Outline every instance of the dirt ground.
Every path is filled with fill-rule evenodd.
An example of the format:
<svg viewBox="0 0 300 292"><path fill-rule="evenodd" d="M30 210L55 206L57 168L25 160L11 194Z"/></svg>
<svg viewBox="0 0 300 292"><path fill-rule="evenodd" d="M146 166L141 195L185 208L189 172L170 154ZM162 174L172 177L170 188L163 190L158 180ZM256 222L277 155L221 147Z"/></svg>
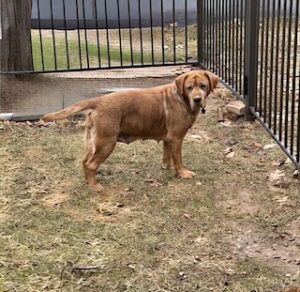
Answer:
<svg viewBox="0 0 300 292"><path fill-rule="evenodd" d="M1 122L0 127L0 144L1 226L0 291L231 291L235 292L278 291L287 286L300 286L300 197L299 180L293 177L294 166L290 163L258 123L241 120L217 123L217 107L232 98L228 92L220 87L211 95L206 115L201 115L186 137L184 147L184 161L186 166L197 173L195 178L188 181L176 179L174 173L161 169L162 145L152 141L137 142L130 145L119 144L106 162L100 167L98 176L106 189L102 195L90 192L84 182L81 166L81 158L83 151L83 122L72 120L44 127L34 123ZM273 180L274 174L280 176L279 180Z"/></svg>

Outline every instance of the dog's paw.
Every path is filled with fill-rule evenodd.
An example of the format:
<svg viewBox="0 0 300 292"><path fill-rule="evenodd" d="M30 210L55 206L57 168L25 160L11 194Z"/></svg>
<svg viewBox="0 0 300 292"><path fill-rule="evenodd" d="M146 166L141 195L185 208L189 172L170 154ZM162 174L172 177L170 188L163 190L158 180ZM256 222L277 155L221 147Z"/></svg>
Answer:
<svg viewBox="0 0 300 292"><path fill-rule="evenodd" d="M181 169L183 170L178 171L178 177L184 179L189 179L193 178L196 174L193 172L186 169Z"/></svg>
<svg viewBox="0 0 300 292"><path fill-rule="evenodd" d="M104 187L99 183L97 184L96 184L92 186L90 186L91 190L94 192L98 192L98 193L103 191L104 189Z"/></svg>

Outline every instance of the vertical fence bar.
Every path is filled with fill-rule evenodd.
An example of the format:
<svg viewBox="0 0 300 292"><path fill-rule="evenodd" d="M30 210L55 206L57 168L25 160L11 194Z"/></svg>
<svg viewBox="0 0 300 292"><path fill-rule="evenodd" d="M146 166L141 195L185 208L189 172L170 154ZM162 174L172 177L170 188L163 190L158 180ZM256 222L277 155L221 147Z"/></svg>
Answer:
<svg viewBox="0 0 300 292"><path fill-rule="evenodd" d="M154 45L153 28L153 17L152 4L152 0L148 0L150 1L150 29L151 45L151 56L152 64L153 66L155 62L154 61Z"/></svg>
<svg viewBox="0 0 300 292"><path fill-rule="evenodd" d="M244 84L244 92L245 100L247 108L247 112L246 119L252 119L251 112L254 108L256 104L257 87L258 55L258 42L259 20L259 14L260 0L246 0L246 21L245 25L246 29L245 34L245 61Z"/></svg>
<svg viewBox="0 0 300 292"><path fill-rule="evenodd" d="M232 44L232 26L231 28L232 23L232 19L231 8L232 10L231 3L232 5L231 0L229 0L228 7L228 43L229 47L228 54L228 85L229 83L232 87L232 62L231 58Z"/></svg>
<svg viewBox="0 0 300 292"><path fill-rule="evenodd" d="M221 4L222 2L217 0L218 6L218 11L217 9L218 17L218 51L218 67L219 65L218 74L220 76L222 76L222 67L223 69L222 62L222 48L221 43L222 35L221 24L222 22L221 17L222 13L221 8Z"/></svg>
<svg viewBox="0 0 300 292"><path fill-rule="evenodd" d="M119 38L119 42L120 58L120 64L122 68L123 65L123 60L122 43L122 37L121 28L120 11L120 5L119 0L117 0L117 12L118 24Z"/></svg>
<svg viewBox="0 0 300 292"><path fill-rule="evenodd" d="M41 59L42 63L42 70L45 71L44 56L43 44L43 40L41 28L41 24L40 7L40 0L37 0L38 19L39 32L40 44Z"/></svg>
<svg viewBox="0 0 300 292"><path fill-rule="evenodd" d="M76 0L76 13L77 27L77 31L78 47L79 59L80 69L82 69L82 59L81 44L80 27L79 15L79 11L78 0Z"/></svg>
<svg viewBox="0 0 300 292"><path fill-rule="evenodd" d="M276 1L273 1L272 10L272 16L271 35L271 42L270 40L271 47L270 66L270 74L269 93L269 110L268 125L270 129L272 126L272 116L273 100L273 96L272 91L274 90L273 87L273 80L274 74L273 70L274 64L274 51L275 46L274 42L275 38L275 25L276 5Z"/></svg>
<svg viewBox="0 0 300 292"><path fill-rule="evenodd" d="M275 82L274 87L275 91L274 96L274 109L273 126L275 136L277 133L277 119L278 115L277 111L278 107L278 99L277 95L278 91L278 87L279 69L279 65L277 62L279 59L279 55L280 49L279 51L280 45L279 47L280 39L280 26L281 20L280 22L281 8L281 1L278 1L277 10L277 16L276 35L276 47L275 58L276 62L275 75ZM271 87L270 90L273 90Z"/></svg>
<svg viewBox="0 0 300 292"><path fill-rule="evenodd" d="M207 1L207 6L208 4L207 11L207 33L208 37L207 50L207 58L209 61L209 69L212 70L213 62L212 44L212 9L211 11L212 6L211 4L212 0L208 0L210 1Z"/></svg>
<svg viewBox="0 0 300 292"><path fill-rule="evenodd" d="M287 0L284 0L283 17L283 27L281 28L283 31L282 38L281 57L282 55L281 70L281 77L280 90L280 94L283 93L284 87L284 79L285 59L285 52L286 32L286 27L287 7ZM283 131L282 132L283 120L283 99L281 96L280 101L280 107L279 126L279 140L282 141L282 137Z"/></svg>
<svg viewBox="0 0 300 292"><path fill-rule="evenodd" d="M187 4L187 0L185 0L184 7L184 17L185 33L185 61L187 64L188 60L188 21Z"/></svg>
<svg viewBox="0 0 300 292"><path fill-rule="evenodd" d="M173 14L172 18L173 26L173 59L175 65L176 62L176 27L175 22L176 18L175 11L175 0L173 0L172 4L173 12L172 10Z"/></svg>
<svg viewBox="0 0 300 292"><path fill-rule="evenodd" d="M209 51L208 49L210 44L209 41L210 37L209 36L209 23L208 23L210 19L209 16L209 10L208 6L209 0L206 0L204 6L205 4L205 25L204 23L205 30L204 28L205 36L205 49L204 47L205 59L207 68L211 67L210 66L210 58Z"/></svg>
<svg viewBox="0 0 300 292"><path fill-rule="evenodd" d="M245 20L245 1L248 1L246 0L239 0L241 1L240 22L240 44L239 67L239 91L242 95L243 93L243 85L245 86L245 84L243 84L243 69L244 64L243 61L245 61L245 57L243 56L244 46L243 48L244 44L243 38L245 37L244 30L245 25L246 27Z"/></svg>
<svg viewBox="0 0 300 292"><path fill-rule="evenodd" d="M130 48L131 64L132 67L134 63L133 54L133 42L132 35L131 14L131 9L130 0L126 1L128 2L128 15L129 31Z"/></svg>
<svg viewBox="0 0 300 292"><path fill-rule="evenodd" d="M108 66L110 69L111 65L110 50L109 30L108 27L108 15L107 4L107 0L104 0L104 4L105 18L106 35L107 47L107 52Z"/></svg>
<svg viewBox="0 0 300 292"><path fill-rule="evenodd" d="M296 105L296 82L298 54L298 34L299 14L299 0L297 0L296 3L296 9L294 33L294 48L293 55L294 59L293 68L293 72L292 95L291 116L291 134L290 141L291 153L293 156L294 152L294 143L295 125ZM299 135L298 137L298 141L300 139ZM298 92L298 95L300 95L300 92ZM300 103L300 100L298 100L298 103ZM299 77L298 81L300 79L300 75Z"/></svg>
<svg viewBox="0 0 300 292"><path fill-rule="evenodd" d="M235 27L236 35L236 40L235 49L236 53L235 56L236 60L235 65L235 70L236 74L235 81L235 89L238 93L238 87L239 77L238 79L239 73L239 61L238 63L239 55L239 26L240 18L239 20L240 6L240 0L237 0L236 9Z"/></svg>
<svg viewBox="0 0 300 292"><path fill-rule="evenodd" d="M267 8L266 21L266 34L265 39L266 37L264 52L265 50L264 68L263 73L264 71L264 81L263 85L261 84L264 90L263 89L264 105L264 112L263 119L264 117L264 122L267 122L268 121L267 117L268 111L268 104L267 106L268 98L267 94L268 82L268 71L269 51L269 32L270 12L270 0L266 0L267 5L266 10Z"/></svg>
<svg viewBox="0 0 300 292"><path fill-rule="evenodd" d="M52 38L53 48L54 60L55 70L57 70L57 62L56 45L55 34L54 27L54 23L53 6L53 0L50 0L50 6L51 22Z"/></svg>
<svg viewBox="0 0 300 292"><path fill-rule="evenodd" d="M236 52L235 47L235 12L236 4L234 0L232 0L232 17L231 21L232 39L232 46L231 50L232 54L231 56L232 60L231 62L232 72L232 86L236 91L235 84L236 84L235 81L235 56Z"/></svg>
<svg viewBox="0 0 300 292"><path fill-rule="evenodd" d="M263 69L264 45L265 23L265 1L267 0L262 0L263 5L262 6L262 19L261 24L262 30L261 28L260 47L260 70L259 93L259 111L260 117L262 116L263 106L263 75L264 71Z"/></svg>
<svg viewBox="0 0 300 292"><path fill-rule="evenodd" d="M143 38L142 25L141 8L141 0L138 0L138 5L139 21L139 28L140 38L139 36L140 40L140 51L141 65L144 65L143 48ZM162 1L164 0L160 0Z"/></svg>
<svg viewBox="0 0 300 292"><path fill-rule="evenodd" d="M297 139L297 143L296 148L297 148L296 153L296 159L298 163L298 167L300 171L300 101L298 101L298 112L297 119L298 117L297 127L297 131L296 135ZM300 80L298 80L298 94L300 97Z"/></svg>
<svg viewBox="0 0 300 292"><path fill-rule="evenodd" d="M225 68L225 73L224 77L226 82L228 83L228 51L229 47L228 42L228 0L223 0L223 1L225 4L225 29L224 33L225 41L225 60L223 64L223 65Z"/></svg>
<svg viewBox="0 0 300 292"><path fill-rule="evenodd" d="M66 52L67 64L67 68L70 69L69 53L68 38L67 26L66 17L66 9L65 0L63 0L63 16L64 20L65 36L65 40Z"/></svg>
<svg viewBox="0 0 300 292"><path fill-rule="evenodd" d="M288 46L287 51L287 57L286 78L286 82L285 103L285 120L284 118L285 128L284 143L285 147L288 147L288 136L289 132L288 128L289 122L289 112L290 84L290 78L291 58L291 52L292 32L293 11L293 5L292 1L288 4L290 5L289 14L288 36L288 40L287 42Z"/></svg>
<svg viewBox="0 0 300 292"><path fill-rule="evenodd" d="M224 41L224 31L225 27L224 22L225 8L225 2L223 1L221 1L222 5L221 16L222 14L221 21L221 48L222 48L221 52L222 56L221 61L222 69L221 74L223 79L225 76L225 65L224 67L225 61L224 54L225 50Z"/></svg>
<svg viewBox="0 0 300 292"><path fill-rule="evenodd" d="M100 49L99 32L98 15L98 11L97 0L94 0L95 19L96 25L96 32L97 44L98 60L98 65L100 69L101 67L101 53Z"/></svg>
<svg viewBox="0 0 300 292"><path fill-rule="evenodd" d="M164 46L165 48L164 41L164 8L163 1L165 0L161 0L161 37L162 53L162 63L165 64L165 50Z"/></svg>
<svg viewBox="0 0 300 292"><path fill-rule="evenodd" d="M213 60L213 64L212 68L215 73L216 71L216 62L217 64L216 56L217 58L216 49L216 34L215 17L215 0L212 0L212 4L210 8L211 12L210 13L211 17L212 31L212 42Z"/></svg>
<svg viewBox="0 0 300 292"><path fill-rule="evenodd" d="M202 65L204 65L205 61L204 54L205 54L204 50L205 46L204 41L205 34L204 29L205 19L204 14L205 16L205 5L204 0L197 0L197 54L198 62Z"/></svg>
<svg viewBox="0 0 300 292"><path fill-rule="evenodd" d="M85 2L86 1L82 0L82 4L83 18L84 31L85 41L86 56L87 62L87 68L90 68L89 50L88 43L87 29L86 24L86 19L85 6Z"/></svg>

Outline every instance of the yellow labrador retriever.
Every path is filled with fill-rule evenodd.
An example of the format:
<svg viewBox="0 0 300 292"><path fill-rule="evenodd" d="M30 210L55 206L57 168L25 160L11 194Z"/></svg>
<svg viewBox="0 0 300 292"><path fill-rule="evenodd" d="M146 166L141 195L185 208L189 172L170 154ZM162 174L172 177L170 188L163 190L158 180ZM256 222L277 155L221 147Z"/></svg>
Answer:
<svg viewBox="0 0 300 292"><path fill-rule="evenodd" d="M192 178L195 174L182 166L182 146L183 140L189 128L193 125L200 110L205 111L207 95L217 86L218 78L209 71L195 70L181 75L175 79L174 83L152 88L131 90L113 93L81 101L60 111L44 115L41 120L48 121L59 120L81 111L89 110L86 119L86 151L83 160L84 173L88 184L93 191L100 191L104 188L96 180L96 171L99 166L112 152L117 142L130 143L138 139L153 139L158 141L163 140L163 166L169 169L174 167L179 178Z"/></svg>

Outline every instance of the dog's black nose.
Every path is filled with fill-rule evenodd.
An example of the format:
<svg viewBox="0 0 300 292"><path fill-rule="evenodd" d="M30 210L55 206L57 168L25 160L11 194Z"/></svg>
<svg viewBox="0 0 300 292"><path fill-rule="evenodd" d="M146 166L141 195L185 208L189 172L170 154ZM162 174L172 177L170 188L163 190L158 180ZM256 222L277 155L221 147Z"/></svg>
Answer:
<svg viewBox="0 0 300 292"><path fill-rule="evenodd" d="M201 98L195 98L194 100L195 104L200 104L201 102Z"/></svg>

